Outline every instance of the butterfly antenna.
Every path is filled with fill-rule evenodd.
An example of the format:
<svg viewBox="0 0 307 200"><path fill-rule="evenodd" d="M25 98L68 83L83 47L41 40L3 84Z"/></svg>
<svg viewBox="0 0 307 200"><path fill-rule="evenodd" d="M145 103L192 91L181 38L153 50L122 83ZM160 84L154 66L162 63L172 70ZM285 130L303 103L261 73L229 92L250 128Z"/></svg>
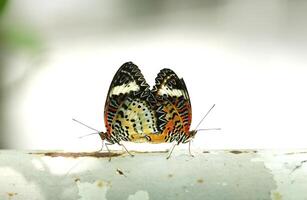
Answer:
<svg viewBox="0 0 307 200"><path fill-rule="evenodd" d="M215 106L215 104L213 104L213 105L208 111L198 124L195 129L196 131L197 129L206 117Z"/></svg>
<svg viewBox="0 0 307 200"><path fill-rule="evenodd" d="M85 137L88 136L96 134L100 134L98 133L91 133L89 134L88 134L78 137L80 139Z"/></svg>
<svg viewBox="0 0 307 200"><path fill-rule="evenodd" d="M98 131L98 130L91 127L81 122L80 121L73 118L72 120L86 127L99 133L101 131ZM89 135L90 135L90 134L89 133Z"/></svg>
<svg viewBox="0 0 307 200"><path fill-rule="evenodd" d="M196 131L202 131L215 130L221 130L221 128L208 128L206 129L199 129Z"/></svg>

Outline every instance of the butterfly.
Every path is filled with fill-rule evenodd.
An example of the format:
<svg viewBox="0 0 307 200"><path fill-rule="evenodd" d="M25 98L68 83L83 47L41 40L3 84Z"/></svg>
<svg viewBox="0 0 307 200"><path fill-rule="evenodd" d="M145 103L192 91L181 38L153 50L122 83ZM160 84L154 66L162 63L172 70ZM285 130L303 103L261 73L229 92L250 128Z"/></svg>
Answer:
<svg viewBox="0 0 307 200"><path fill-rule="evenodd" d="M190 142L195 136L198 129L190 130L192 118L192 111L190 99L186 85L183 79L178 77L171 69L164 68L158 74L155 80L155 84L151 90L139 68L131 62L127 62L120 67L114 76L107 95L104 110L104 119L106 132L98 132L103 142L107 141L106 147L109 152L108 145L117 144L123 146L127 153L131 154L121 142L126 141L140 143L148 142L151 143L174 143L174 144L167 158L169 158L175 146L181 143L189 143L189 153L192 155L190 151ZM213 106L205 116L209 113Z"/></svg>

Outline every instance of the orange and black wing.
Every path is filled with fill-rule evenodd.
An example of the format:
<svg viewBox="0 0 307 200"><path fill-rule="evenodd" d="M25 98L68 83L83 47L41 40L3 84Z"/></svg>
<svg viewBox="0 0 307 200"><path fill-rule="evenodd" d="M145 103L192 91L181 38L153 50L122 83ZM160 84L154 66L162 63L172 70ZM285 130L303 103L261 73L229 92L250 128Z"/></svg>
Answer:
<svg viewBox="0 0 307 200"><path fill-rule="evenodd" d="M106 100L104 114L105 125L107 130L108 138L109 142L113 143L117 143L122 140L127 141L141 142L146 141L143 134L157 132L156 127L155 114L152 108L156 103L156 100L138 67L130 61L121 66L115 75L111 83Z"/></svg>
<svg viewBox="0 0 307 200"><path fill-rule="evenodd" d="M163 138L156 137L158 141L162 139L166 142L171 142L175 140L179 142L184 141L186 137L188 137L190 127L192 118L192 113L190 100L187 88L183 79L179 79L177 75L172 70L168 69L162 69L158 74L155 80L156 83L152 90L152 92L155 97L160 105L157 109L156 113L157 117L157 126ZM154 140L154 136L152 140Z"/></svg>

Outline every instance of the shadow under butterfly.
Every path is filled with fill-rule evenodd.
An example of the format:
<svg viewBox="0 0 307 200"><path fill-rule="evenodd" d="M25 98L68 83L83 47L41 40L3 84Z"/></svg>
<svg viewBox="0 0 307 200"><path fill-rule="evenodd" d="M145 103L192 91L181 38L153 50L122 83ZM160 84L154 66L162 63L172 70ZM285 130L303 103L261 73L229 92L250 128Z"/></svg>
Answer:
<svg viewBox="0 0 307 200"><path fill-rule="evenodd" d="M146 82L141 72L137 66L131 62L127 62L122 65L116 73L111 83L106 100L104 110L104 117L106 132L101 132L73 118L73 120L97 132L86 135L99 134L102 141L102 151L104 144L110 153L108 145L118 144L122 146L129 155L133 156L120 141L126 141L140 143L174 143L166 159L169 159L176 145L189 142L189 154L192 156L190 149L191 140L193 139L198 131L209 130L220 130L219 128L207 129L197 129L204 119L215 105L212 106L196 127L195 130L190 130L192 115L191 104L188 92L184 80L179 78L171 69L162 69L158 74L155 80L155 84L152 90Z"/></svg>

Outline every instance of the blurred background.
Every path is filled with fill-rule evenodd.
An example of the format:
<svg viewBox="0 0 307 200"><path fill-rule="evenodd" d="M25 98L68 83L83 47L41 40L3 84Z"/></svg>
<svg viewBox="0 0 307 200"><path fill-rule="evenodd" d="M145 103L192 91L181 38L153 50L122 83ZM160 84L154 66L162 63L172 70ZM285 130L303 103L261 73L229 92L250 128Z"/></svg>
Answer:
<svg viewBox="0 0 307 200"><path fill-rule="evenodd" d="M269 1L235 0L194 0L188 1L162 0L150 1L138 0L126 1L122 0L106 1L96 0L36 1L0 0L0 148L35 149L96 150L100 148L100 141L97 135L79 140L78 136L93 132L75 123L71 119L76 118L100 130L104 130L103 111L105 100L109 85L116 71L124 62L131 61L138 65L149 84L153 85L156 74L164 67L172 68L180 77L184 77L191 97L193 112L192 129L196 125L210 107L215 103L216 107L200 127L205 128L221 127L221 131L198 132L192 148L306 148L307 97L306 93L307 79L307 1L299 1L273 0ZM146 144L140 149L149 148ZM137 146L132 144L129 148Z"/></svg>

